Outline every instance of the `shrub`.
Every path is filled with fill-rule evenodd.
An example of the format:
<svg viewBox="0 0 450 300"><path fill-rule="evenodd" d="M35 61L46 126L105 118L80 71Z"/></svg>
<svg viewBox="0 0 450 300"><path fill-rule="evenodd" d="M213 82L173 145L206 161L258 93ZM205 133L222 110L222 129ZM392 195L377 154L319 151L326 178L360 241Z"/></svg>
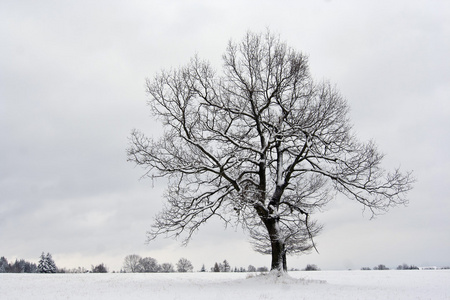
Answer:
<svg viewBox="0 0 450 300"><path fill-rule="evenodd" d="M308 264L304 270L305 271L319 271L320 269L314 264Z"/></svg>

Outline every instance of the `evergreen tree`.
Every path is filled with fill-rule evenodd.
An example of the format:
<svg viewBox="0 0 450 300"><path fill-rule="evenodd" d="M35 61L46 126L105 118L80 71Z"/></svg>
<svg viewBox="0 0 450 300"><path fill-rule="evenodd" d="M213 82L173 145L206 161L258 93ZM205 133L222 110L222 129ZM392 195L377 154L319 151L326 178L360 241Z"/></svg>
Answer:
<svg viewBox="0 0 450 300"><path fill-rule="evenodd" d="M42 253L39 260L38 265L38 272L41 273L46 273L46 268L47 270L46 266L47 262L46 264L46 258L44 252L42 252Z"/></svg>
<svg viewBox="0 0 450 300"><path fill-rule="evenodd" d="M10 269L9 272L12 273L24 273L25 271L25 266L26 262L23 259L19 260L16 259L14 263L15 264L10 265Z"/></svg>
<svg viewBox="0 0 450 300"><path fill-rule="evenodd" d="M213 268L213 272L220 272L220 268L217 262L216 262Z"/></svg>
<svg viewBox="0 0 450 300"><path fill-rule="evenodd" d="M91 269L92 273L106 273L108 272L106 267L102 262L101 264L96 266L92 266Z"/></svg>
<svg viewBox="0 0 450 300"><path fill-rule="evenodd" d="M49 272L47 273L55 273L57 272L57 268L55 263L53 259L52 260L52 255L49 253L48 252L46 257L49 268Z"/></svg>
<svg viewBox="0 0 450 300"><path fill-rule="evenodd" d="M6 258L2 256L0 259L0 273L7 273L9 268L9 266L8 262Z"/></svg>
<svg viewBox="0 0 450 300"><path fill-rule="evenodd" d="M37 271L37 267L35 263L27 262L25 262L25 271L23 272L28 273L36 273Z"/></svg>
<svg viewBox="0 0 450 300"><path fill-rule="evenodd" d="M37 269L39 273L55 273L57 272L57 268L55 262L54 262L50 253L47 253L47 255L44 254L44 252L42 252L38 265Z"/></svg>
<svg viewBox="0 0 450 300"><path fill-rule="evenodd" d="M8 261L5 257L1 257L0 260L0 273L33 273L37 272L37 268L36 264L26 261L23 259L19 259L21 260L16 259L14 263L8 263Z"/></svg>

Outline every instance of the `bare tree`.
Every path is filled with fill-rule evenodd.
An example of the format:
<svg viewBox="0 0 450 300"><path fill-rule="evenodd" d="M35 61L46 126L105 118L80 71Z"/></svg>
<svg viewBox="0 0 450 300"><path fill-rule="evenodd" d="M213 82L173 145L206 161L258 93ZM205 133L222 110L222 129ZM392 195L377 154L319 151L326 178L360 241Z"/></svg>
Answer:
<svg viewBox="0 0 450 300"><path fill-rule="evenodd" d="M161 266L160 271L164 273L170 273L175 271L173 265L170 263L165 263L161 264Z"/></svg>
<svg viewBox="0 0 450 300"><path fill-rule="evenodd" d="M124 264L123 267L125 272L130 273L142 272L142 267L140 263L142 258L139 255L133 254L126 256L124 260Z"/></svg>
<svg viewBox="0 0 450 300"><path fill-rule="evenodd" d="M139 263L140 263L142 269L141 272L158 272L160 269L160 267L156 259L150 257L146 257L141 259L140 259Z"/></svg>
<svg viewBox="0 0 450 300"><path fill-rule="evenodd" d="M209 64L195 57L184 67L169 71L163 71L147 82L150 108L166 127L161 139L153 139L134 129L127 159L146 168L145 177L168 177L167 206L156 218L154 225L148 234L150 240L161 234L175 236L183 235L185 244L197 229L213 216L217 216L227 223L240 224L250 232L256 251L272 254L271 270L287 271L286 253L304 253L314 247L313 238L322 229L309 216L332 199L336 191L359 202L375 215L397 204L407 204L405 193L411 189L412 180L410 173L402 174L398 169L388 173L381 168L382 156L373 142L361 143L353 135L347 114L348 105L335 88L328 83L314 83L308 70L307 57L290 48L271 33L257 34L249 32L240 43L230 42L223 57L223 73L218 76Z"/></svg>
<svg viewBox="0 0 450 300"><path fill-rule="evenodd" d="M181 258L177 263L176 265L178 273L179 272L192 272L193 270L193 266L191 262L187 259L185 258Z"/></svg>

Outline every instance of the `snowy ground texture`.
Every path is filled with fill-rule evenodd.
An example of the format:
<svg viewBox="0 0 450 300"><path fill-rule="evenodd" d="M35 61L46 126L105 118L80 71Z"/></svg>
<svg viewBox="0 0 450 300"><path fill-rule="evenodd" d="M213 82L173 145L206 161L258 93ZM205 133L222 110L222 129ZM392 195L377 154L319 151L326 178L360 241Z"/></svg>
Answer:
<svg viewBox="0 0 450 300"><path fill-rule="evenodd" d="M388 271L326 271L304 272L289 272L291 278L277 278L269 276L255 276L245 273L194 273L182 274L178 273L166 274L6 274L0 274L0 299L160 299L215 299L265 299L381 299L450 299L450 270L406 270L402 271L390 270Z"/></svg>

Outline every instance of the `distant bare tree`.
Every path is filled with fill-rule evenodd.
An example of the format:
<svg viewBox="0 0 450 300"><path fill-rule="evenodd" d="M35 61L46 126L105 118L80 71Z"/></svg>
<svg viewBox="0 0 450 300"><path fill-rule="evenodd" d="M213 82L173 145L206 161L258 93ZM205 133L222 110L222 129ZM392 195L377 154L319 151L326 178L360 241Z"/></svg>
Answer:
<svg viewBox="0 0 450 300"><path fill-rule="evenodd" d="M419 268L417 266L413 265L408 265L404 263L404 264L398 266L397 269L398 270L418 270Z"/></svg>
<svg viewBox="0 0 450 300"><path fill-rule="evenodd" d="M175 271L175 270L172 264L170 263L165 263L161 264L161 266L160 271L164 273L170 273Z"/></svg>
<svg viewBox="0 0 450 300"><path fill-rule="evenodd" d="M258 267L256 271L259 272L267 272L270 270L266 267L264 266L262 267Z"/></svg>
<svg viewBox="0 0 450 300"><path fill-rule="evenodd" d="M133 254L126 256L124 260L123 268L125 272L130 273L140 272L142 271L142 267L140 263L141 259L142 259L139 255Z"/></svg>
<svg viewBox="0 0 450 300"><path fill-rule="evenodd" d="M156 259L149 257L145 257L147 258L141 258L139 262L142 270L140 271L143 272L157 272L160 270L160 266L158 264Z"/></svg>
<svg viewBox="0 0 450 300"><path fill-rule="evenodd" d="M182 258L177 262L176 267L177 265L177 271L180 272L192 272L193 270L193 266L191 262L187 259L186 258Z"/></svg>
<svg viewBox="0 0 450 300"><path fill-rule="evenodd" d="M389 268L388 268L384 265L383 264L379 264L379 265L374 267L373 270L389 270Z"/></svg>
<svg viewBox="0 0 450 300"><path fill-rule="evenodd" d="M156 141L136 130L132 132L128 159L146 168L146 177L168 177L167 206L156 218L155 224L148 234L150 240L161 234L177 236L185 232L184 244L188 242L194 232L213 216L217 216L227 223L240 224L250 233L256 251L272 254L271 270L287 271L286 253L303 253L314 247L313 237L322 229L309 217L332 199L336 191L360 203L373 214L387 211L391 206L408 203L404 194L411 189L412 178L409 173L403 174L398 169L388 174L381 167L382 157L373 142L360 143L352 132L347 113L349 109L347 103L330 83L313 83L308 68L307 57L290 48L269 32L265 34L248 33L240 43L230 42L223 57L224 66L222 75L217 75L210 65L196 57L186 66L173 71L164 71L147 81L147 91L150 97L149 105L154 115L160 119L165 127L164 135Z"/></svg>
<svg viewBox="0 0 450 300"><path fill-rule="evenodd" d="M225 261L224 259L221 272L229 272L231 271L231 267L226 259Z"/></svg>

